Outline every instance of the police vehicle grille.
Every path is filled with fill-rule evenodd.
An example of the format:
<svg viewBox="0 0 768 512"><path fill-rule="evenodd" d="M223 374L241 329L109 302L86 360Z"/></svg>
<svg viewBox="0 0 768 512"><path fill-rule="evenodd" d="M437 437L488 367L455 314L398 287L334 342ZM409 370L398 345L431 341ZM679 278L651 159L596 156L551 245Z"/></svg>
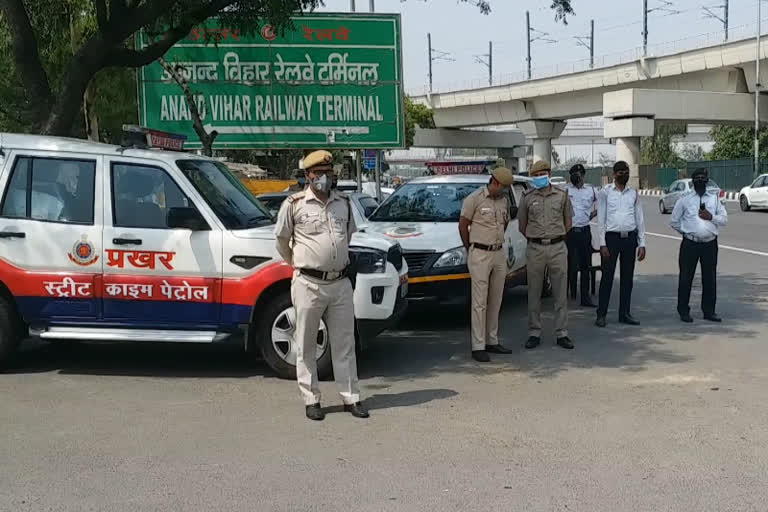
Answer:
<svg viewBox="0 0 768 512"><path fill-rule="evenodd" d="M403 257L401 247L399 244L392 247L388 250L387 260L399 271L401 270L403 265L402 263Z"/></svg>
<svg viewBox="0 0 768 512"><path fill-rule="evenodd" d="M413 273L421 271L423 269L430 257L434 255L434 251L403 251L403 255L409 267L409 273Z"/></svg>

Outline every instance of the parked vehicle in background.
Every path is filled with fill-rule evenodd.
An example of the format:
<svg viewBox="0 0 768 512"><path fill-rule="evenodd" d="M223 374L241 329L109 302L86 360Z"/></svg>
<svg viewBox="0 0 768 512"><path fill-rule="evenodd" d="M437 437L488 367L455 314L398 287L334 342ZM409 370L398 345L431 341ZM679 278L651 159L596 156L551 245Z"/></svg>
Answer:
<svg viewBox="0 0 768 512"><path fill-rule="evenodd" d="M277 255L272 215L221 162L188 153L122 147L63 138L0 133L0 365L29 334L48 340L75 340L127 342L237 343L247 351L260 352L267 364L282 378L296 377L295 310L291 303L290 284L294 270ZM360 346L397 320L406 308L407 268L399 244L376 234L354 233L350 245L350 256L356 263L356 284L353 296L356 333ZM318 338L318 374L328 376L332 369L328 330L322 323Z"/></svg>
<svg viewBox="0 0 768 512"><path fill-rule="evenodd" d="M553 186L557 186L563 188L565 188L567 185L565 178L561 176L552 176L550 182Z"/></svg>
<svg viewBox="0 0 768 512"><path fill-rule="evenodd" d="M352 211L356 223L359 227L366 222L368 217L373 213L378 206L377 200L367 194L354 192L345 192L344 194L351 199ZM280 207L286 198L295 193L295 191L264 194L257 196L257 199L265 205L274 216L278 214Z"/></svg>
<svg viewBox="0 0 768 512"><path fill-rule="evenodd" d="M753 208L768 208L768 174L761 175L750 185L741 189L739 196L740 207L742 211L746 212L751 210Z"/></svg>
<svg viewBox="0 0 768 512"><path fill-rule="evenodd" d="M671 213L677 201L684 195L693 190L692 180L690 178L675 181L664 191L664 195L660 199L658 204L660 213L665 214ZM720 188L718 184L711 179L709 179L707 191L718 196L722 204L725 200L725 192Z"/></svg>
<svg viewBox="0 0 768 512"><path fill-rule="evenodd" d="M474 174L470 175L439 175L416 178L401 186L372 214L364 228L365 232L376 232L400 243L409 268L409 300L441 304L462 304L467 302L470 294L470 277L467 265L467 253L460 238L458 226L463 200L471 193L488 183L489 174ZM515 176L515 183L510 191L511 211L511 221L505 233L504 251L507 256L507 282L509 286L526 283L526 240L518 230L517 206L531 179L527 177Z"/></svg>

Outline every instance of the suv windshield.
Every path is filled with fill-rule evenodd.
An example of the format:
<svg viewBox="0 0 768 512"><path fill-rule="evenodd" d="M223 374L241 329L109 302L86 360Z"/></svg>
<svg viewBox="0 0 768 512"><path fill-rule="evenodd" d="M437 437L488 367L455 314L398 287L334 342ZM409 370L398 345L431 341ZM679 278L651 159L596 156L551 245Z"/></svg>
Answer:
<svg viewBox="0 0 768 512"><path fill-rule="evenodd" d="M231 172L223 163L205 160L177 160L177 165L218 217L224 224L227 229L245 229L272 223L272 217L269 212L245 187Z"/></svg>
<svg viewBox="0 0 768 512"><path fill-rule="evenodd" d="M416 183L406 184L400 187L376 210L369 220L374 221L431 222L458 222L463 200L474 191L483 186L484 182L476 183Z"/></svg>

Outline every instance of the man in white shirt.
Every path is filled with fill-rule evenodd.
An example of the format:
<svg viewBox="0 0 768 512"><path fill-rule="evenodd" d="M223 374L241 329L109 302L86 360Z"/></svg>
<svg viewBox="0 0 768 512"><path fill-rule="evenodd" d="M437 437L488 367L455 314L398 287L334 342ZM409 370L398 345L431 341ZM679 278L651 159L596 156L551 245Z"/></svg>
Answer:
<svg viewBox="0 0 768 512"><path fill-rule="evenodd" d="M631 325L639 325L638 321L631 316L630 309L635 257L639 261L644 260L646 255L645 242L645 229L642 205L639 199L637 191L627 185L629 178L629 165L623 161L618 161L613 165L614 183L603 188L598 195L598 224L602 265L596 326L605 327L617 260L620 258L620 298L618 319L620 323Z"/></svg>
<svg viewBox="0 0 768 512"><path fill-rule="evenodd" d="M573 213L573 226L567 237L568 255L568 281L571 288L571 297L576 298L576 276L580 271L581 306L593 308L597 306L592 301L590 295L590 271L592 256L592 238L590 226L590 222L597 214L596 210L597 194L594 187L584 182L586 172L582 164L576 164L569 171L571 183L567 189Z"/></svg>
<svg viewBox="0 0 768 512"><path fill-rule="evenodd" d="M727 212L716 194L707 191L708 175L706 168L698 168L693 171L692 176L693 190L679 199L674 207L670 223L671 227L683 235L679 253L678 312L682 321L686 323L692 323L689 304L692 283L698 262L701 261L702 287L702 298L701 303L704 319L715 322L722 322L721 318L715 313L716 295L716 271L718 252L718 241L719 227L727 224Z"/></svg>

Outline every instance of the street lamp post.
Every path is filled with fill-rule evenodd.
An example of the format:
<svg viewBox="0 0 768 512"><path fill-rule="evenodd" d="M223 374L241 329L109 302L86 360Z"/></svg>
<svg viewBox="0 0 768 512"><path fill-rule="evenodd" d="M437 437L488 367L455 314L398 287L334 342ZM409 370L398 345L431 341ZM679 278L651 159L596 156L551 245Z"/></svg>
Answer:
<svg viewBox="0 0 768 512"><path fill-rule="evenodd" d="M760 83L760 60L761 54L760 50L761 38L761 6L762 0L757 0L757 23L756 46L755 71L756 72L755 85L755 97L754 142L754 174L758 175L760 171L759 164L759 115Z"/></svg>

